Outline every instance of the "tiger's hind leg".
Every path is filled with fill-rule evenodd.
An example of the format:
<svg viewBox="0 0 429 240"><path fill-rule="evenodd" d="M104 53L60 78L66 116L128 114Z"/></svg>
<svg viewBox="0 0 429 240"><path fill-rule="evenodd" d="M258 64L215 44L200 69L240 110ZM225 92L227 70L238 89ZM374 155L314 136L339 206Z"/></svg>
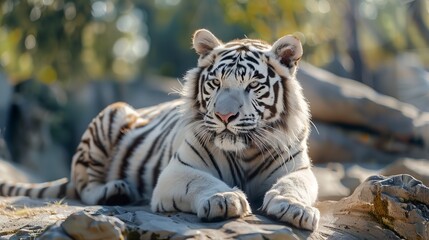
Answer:
<svg viewBox="0 0 429 240"><path fill-rule="evenodd" d="M121 205L130 203L136 199L136 189L123 179L108 181L107 176L116 148L124 134L138 126L145 124L134 109L125 103L116 103L109 106L101 112L97 117L93 119L84 133L73 159L71 175L76 191L84 203L89 204Z"/></svg>

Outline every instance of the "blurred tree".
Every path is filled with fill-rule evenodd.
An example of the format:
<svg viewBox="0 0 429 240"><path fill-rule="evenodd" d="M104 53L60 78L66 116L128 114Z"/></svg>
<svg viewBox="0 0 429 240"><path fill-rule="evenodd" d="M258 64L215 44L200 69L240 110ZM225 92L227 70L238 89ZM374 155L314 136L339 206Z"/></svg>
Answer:
<svg viewBox="0 0 429 240"><path fill-rule="evenodd" d="M194 31L200 28L206 28L210 30L221 38L227 40L234 38L243 37L246 32L242 27L235 23L231 24L226 21L224 11L218 0L206 0L202 1L196 0L191 1L177 0L165 0L143 1L136 1L136 6L141 9L148 9L147 16L148 30L151 43L151 48L144 66L158 74L179 77L183 76L185 72L196 64L196 54L191 48L191 38Z"/></svg>
<svg viewBox="0 0 429 240"><path fill-rule="evenodd" d="M129 78L138 72L138 63L147 53L149 49L143 12L135 8L133 2L129 0L122 1L116 0L27 0L17 1L11 0L5 0L0 5L0 58L0 67L4 69L15 83L32 77L47 83L58 81L63 82L102 78L111 76L121 79Z"/></svg>
<svg viewBox="0 0 429 240"><path fill-rule="evenodd" d="M15 83L31 78L35 78L45 83L86 81L92 79L127 79L149 71L160 74L178 77L183 75L186 70L195 65L195 53L190 49L192 33L198 28L208 28L226 40L244 36L245 30L237 24L229 25L225 20L224 12L219 2L215 0L193 1L171 0L28 0L17 1L6 0L0 4L0 52L0 68L7 72Z"/></svg>
<svg viewBox="0 0 429 240"><path fill-rule="evenodd" d="M412 51L422 59L425 65L429 67L429 58L425 51L420 50L429 48L429 34L428 30L429 22L429 0L412 0L408 1L398 0L387 1L383 0L366 0L362 1L346 0L341 1L335 0L315 0L293 1L271 0L244 0L234 1L222 0L221 2L227 18L232 23L238 23L251 31L250 36L274 40L284 34L295 34L305 45L305 52L304 59L318 66L327 66L336 73L340 72L359 81L367 82L369 72L375 69L387 59L403 51Z"/></svg>

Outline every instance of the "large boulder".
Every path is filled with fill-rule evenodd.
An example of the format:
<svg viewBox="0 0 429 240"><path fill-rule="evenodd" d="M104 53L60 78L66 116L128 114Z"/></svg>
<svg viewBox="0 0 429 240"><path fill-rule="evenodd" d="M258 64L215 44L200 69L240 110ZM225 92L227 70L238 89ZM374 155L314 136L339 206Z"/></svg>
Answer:
<svg viewBox="0 0 429 240"><path fill-rule="evenodd" d="M376 70L375 76L375 80L372 87L379 92L386 95L391 96L403 102L409 103L426 112L429 112L429 72L426 70L424 65L419 57L411 53L402 53L389 61L386 61L380 68Z"/></svg>
<svg viewBox="0 0 429 240"><path fill-rule="evenodd" d="M392 97L380 94L364 84L348 79L339 77L329 72L306 63L302 63L297 78L303 84L304 94L310 103L311 113L315 127L312 132L310 139L310 155L315 162L329 162L334 161L345 162L379 161L388 163L402 157L425 158L429 155L429 112L424 112L412 105L400 101Z"/></svg>

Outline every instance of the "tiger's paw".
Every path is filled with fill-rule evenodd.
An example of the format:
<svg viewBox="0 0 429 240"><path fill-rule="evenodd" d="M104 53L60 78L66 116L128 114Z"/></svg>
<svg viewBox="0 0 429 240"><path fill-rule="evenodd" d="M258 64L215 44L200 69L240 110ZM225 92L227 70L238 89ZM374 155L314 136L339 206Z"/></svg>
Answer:
<svg viewBox="0 0 429 240"><path fill-rule="evenodd" d="M264 199L264 203L262 209L267 215L282 222L285 222L291 224L296 227L308 230L313 231L317 229L320 218L320 213L318 209L311 206L307 206L295 200L292 200L282 196L276 196L267 200L268 196Z"/></svg>
<svg viewBox="0 0 429 240"><path fill-rule="evenodd" d="M245 195L242 191L236 190L236 191L217 193L205 199L201 200L199 205L197 209L197 216L203 221L218 221L236 217L240 217L245 216L251 214L251 209Z"/></svg>

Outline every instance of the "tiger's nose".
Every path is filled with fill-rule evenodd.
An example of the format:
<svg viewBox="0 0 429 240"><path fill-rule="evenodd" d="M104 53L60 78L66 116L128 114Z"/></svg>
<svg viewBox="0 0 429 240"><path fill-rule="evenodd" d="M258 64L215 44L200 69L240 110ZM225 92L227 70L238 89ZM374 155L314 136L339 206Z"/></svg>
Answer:
<svg viewBox="0 0 429 240"><path fill-rule="evenodd" d="M236 118L237 118L238 114L240 113L236 112L238 113L231 113L231 112L224 114L219 112L215 112L215 114L221 121L225 123L229 123L230 122Z"/></svg>

